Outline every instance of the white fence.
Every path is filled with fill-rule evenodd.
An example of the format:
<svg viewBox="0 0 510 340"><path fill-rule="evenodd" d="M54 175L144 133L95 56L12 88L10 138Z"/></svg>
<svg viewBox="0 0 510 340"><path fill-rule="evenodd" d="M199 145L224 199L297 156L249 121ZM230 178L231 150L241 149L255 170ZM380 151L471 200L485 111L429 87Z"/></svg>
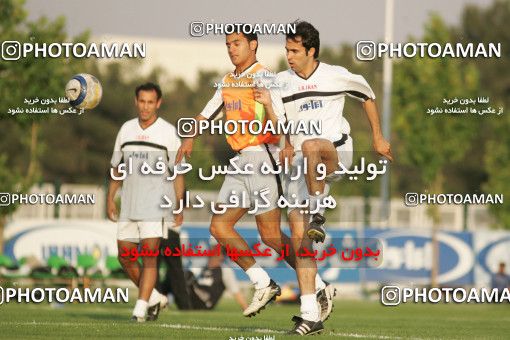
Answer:
<svg viewBox="0 0 510 340"><path fill-rule="evenodd" d="M391 200L387 211L381 211L381 202L379 198L373 197L366 200L362 197L337 197L337 207L332 211L328 212L328 222L332 227L347 228L360 228L366 225L377 228L397 227L402 228L432 228L433 220L428 216L426 204L408 208L404 203L403 199L395 198ZM106 188L101 186L69 184L62 184L59 191L60 194L93 194L95 198L95 204L85 205L78 204L56 205L39 204L31 205L27 204L21 205L12 216L12 220L25 219L52 219L56 218L75 219L106 219ZM496 223L486 206L471 205L466 208L461 205L440 205L438 210L441 217L439 227L443 230L459 231L464 230L482 230L490 228ZM185 222L209 222L211 214L209 209L203 209L185 210ZM47 183L33 187L30 192L36 194L56 194L56 187L52 184ZM217 193L212 191L191 191L190 196L200 195L207 207L216 197ZM253 222L253 216L247 216L242 222Z"/></svg>

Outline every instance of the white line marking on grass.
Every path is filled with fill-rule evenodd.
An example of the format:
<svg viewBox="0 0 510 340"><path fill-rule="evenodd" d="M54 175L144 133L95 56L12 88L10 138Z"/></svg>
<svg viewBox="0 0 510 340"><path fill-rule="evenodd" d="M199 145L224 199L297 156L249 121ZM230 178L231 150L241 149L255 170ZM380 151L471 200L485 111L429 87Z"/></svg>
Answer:
<svg viewBox="0 0 510 340"><path fill-rule="evenodd" d="M276 333L283 334L287 331L269 329L253 328L239 328L223 327L201 326L196 326L180 324L156 323L145 323L145 325L149 325L153 327L169 328L174 329L182 329L206 331L252 332L259 333ZM98 323L68 322L39 322L35 320L31 322L0 322L0 325L5 326L78 326L82 327L96 325L94 326L105 325L111 325L115 326L120 325L125 326L124 322L106 324L104 323L96 324ZM346 333L329 332L326 330L322 333L325 335L341 336L345 337L387 340L392 339L402 340L406 339L417 340L425 340L428 338L418 338L414 337L408 338L370 334Z"/></svg>
<svg viewBox="0 0 510 340"><path fill-rule="evenodd" d="M238 332L242 330L236 328L218 327L204 326L195 326L179 324L158 324L154 326L157 326L166 328L179 329L201 330L208 331L236 331ZM323 334L328 335L348 337L357 338L365 338L386 340L391 339L403 339L422 340L426 340L421 338L406 338L390 336L375 335L369 334L345 333L338 333L328 332L326 329ZM287 332L285 331L268 329L250 328L246 328L241 331L261 333L278 333L282 334Z"/></svg>

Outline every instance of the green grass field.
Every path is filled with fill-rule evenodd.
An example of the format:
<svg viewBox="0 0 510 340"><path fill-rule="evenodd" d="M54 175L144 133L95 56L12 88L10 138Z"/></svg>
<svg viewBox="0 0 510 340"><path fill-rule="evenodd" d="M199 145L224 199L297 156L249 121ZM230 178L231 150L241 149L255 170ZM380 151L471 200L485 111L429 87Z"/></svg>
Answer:
<svg viewBox="0 0 510 340"><path fill-rule="evenodd" d="M290 318L299 312L299 305L271 305L255 318L248 319L243 317L239 308L231 300L223 300L215 310L183 312L171 308L163 311L158 321L144 324L133 324L128 321L134 302L127 304L70 304L58 309L46 304L23 304L9 303L0 306L0 338L17 339L88 339L105 338L141 339L157 338L162 339L225 339L245 337L262 340L265 336L274 336L274 339L291 338L284 333L293 326ZM335 302L335 310L331 317L325 324L325 331L317 338L332 339L466 339L510 339L510 305L470 304L408 304L396 307L384 307L378 302L344 301L340 300Z"/></svg>

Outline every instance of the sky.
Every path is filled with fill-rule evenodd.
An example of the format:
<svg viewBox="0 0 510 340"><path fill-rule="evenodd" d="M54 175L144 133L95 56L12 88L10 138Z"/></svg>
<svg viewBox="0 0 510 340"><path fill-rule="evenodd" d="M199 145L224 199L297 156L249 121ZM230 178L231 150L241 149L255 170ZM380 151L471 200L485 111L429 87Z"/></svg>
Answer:
<svg viewBox="0 0 510 340"><path fill-rule="evenodd" d="M63 14L67 19L68 34L74 35L87 29L91 30L93 35L120 35L180 39L224 39L218 36L209 36L205 38L194 38L190 36L190 23L196 21L223 23L234 22L259 23L288 23L298 19L310 21L321 32L321 42L326 45L335 45L345 42L351 43L361 40L381 40L384 35L384 0L307 0L260 0L256 1L232 0L169 1L165 0L90 0L86 1L70 0L28 0L26 4L30 19L35 19L43 15L52 18ZM436 11L450 24L458 23L465 4L475 4L483 7L491 4L493 0L395 0L394 41L405 41L409 35L420 36L423 32L423 25L430 13ZM282 37L265 38L277 42Z"/></svg>

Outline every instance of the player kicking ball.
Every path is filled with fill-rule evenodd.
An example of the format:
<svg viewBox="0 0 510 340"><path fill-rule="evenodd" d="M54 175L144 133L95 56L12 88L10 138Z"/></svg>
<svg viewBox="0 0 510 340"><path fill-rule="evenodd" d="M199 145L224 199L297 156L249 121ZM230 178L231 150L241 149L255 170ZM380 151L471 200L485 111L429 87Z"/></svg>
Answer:
<svg viewBox="0 0 510 340"><path fill-rule="evenodd" d="M349 124L343 116L343 109L346 95L359 100L362 104L372 128L374 149L380 154L392 160L390 145L382 135L373 91L362 76L353 74L342 67L325 64L318 60L320 44L319 33L309 22L296 22L296 33L286 34L286 54L290 70L278 73L277 82L286 85L280 88L280 92L288 121L322 121L322 131L318 134L297 134L286 136L285 147L281 152L281 159L289 158L293 166L307 167L307 174L294 181L288 181L286 197L296 197L299 202L310 200L309 211L318 211L311 216L302 213L296 209L288 211L289 222L293 231L292 239L299 243L300 238L303 246L312 246L305 241L323 242L326 235L324 228L325 221L323 208L318 209L318 203L329 194L329 183L340 179L334 172L339 169L339 162L347 169L352 165L353 147ZM312 313L312 309L304 307L303 298L309 307L312 293L312 281L309 277L299 281L302 294L301 316L294 316L295 326L290 333L304 335L319 333L323 328L323 322L331 312L332 304L321 304L321 314ZM332 300L336 290L329 284L327 289L322 289L316 297L320 300ZM322 163L326 168L326 180L317 180L317 166ZM307 265L316 267L315 262Z"/></svg>
<svg viewBox="0 0 510 340"><path fill-rule="evenodd" d="M318 60L320 44L319 32L309 23L303 21L296 24L296 33L286 35L287 59L290 69L278 74L278 80L288 85L280 90L288 120L317 120L322 122L322 130L320 135L292 135L286 142L286 148L292 149L298 154L300 159L307 158L307 173L300 185L296 187L298 196L304 199L309 198L311 211L317 210L317 204L329 194L330 183L341 179L334 171L339 170L339 161L347 170L352 164L353 150L349 124L342 114L346 95L360 101L371 125L374 150L393 162L390 145L382 135L378 111L375 102L375 95L367 82L362 76L351 73L343 67L326 64ZM324 226L325 222L323 207L311 217L307 236L317 242L323 242L325 238ZM326 166L326 180L317 180L317 166L321 163Z"/></svg>

